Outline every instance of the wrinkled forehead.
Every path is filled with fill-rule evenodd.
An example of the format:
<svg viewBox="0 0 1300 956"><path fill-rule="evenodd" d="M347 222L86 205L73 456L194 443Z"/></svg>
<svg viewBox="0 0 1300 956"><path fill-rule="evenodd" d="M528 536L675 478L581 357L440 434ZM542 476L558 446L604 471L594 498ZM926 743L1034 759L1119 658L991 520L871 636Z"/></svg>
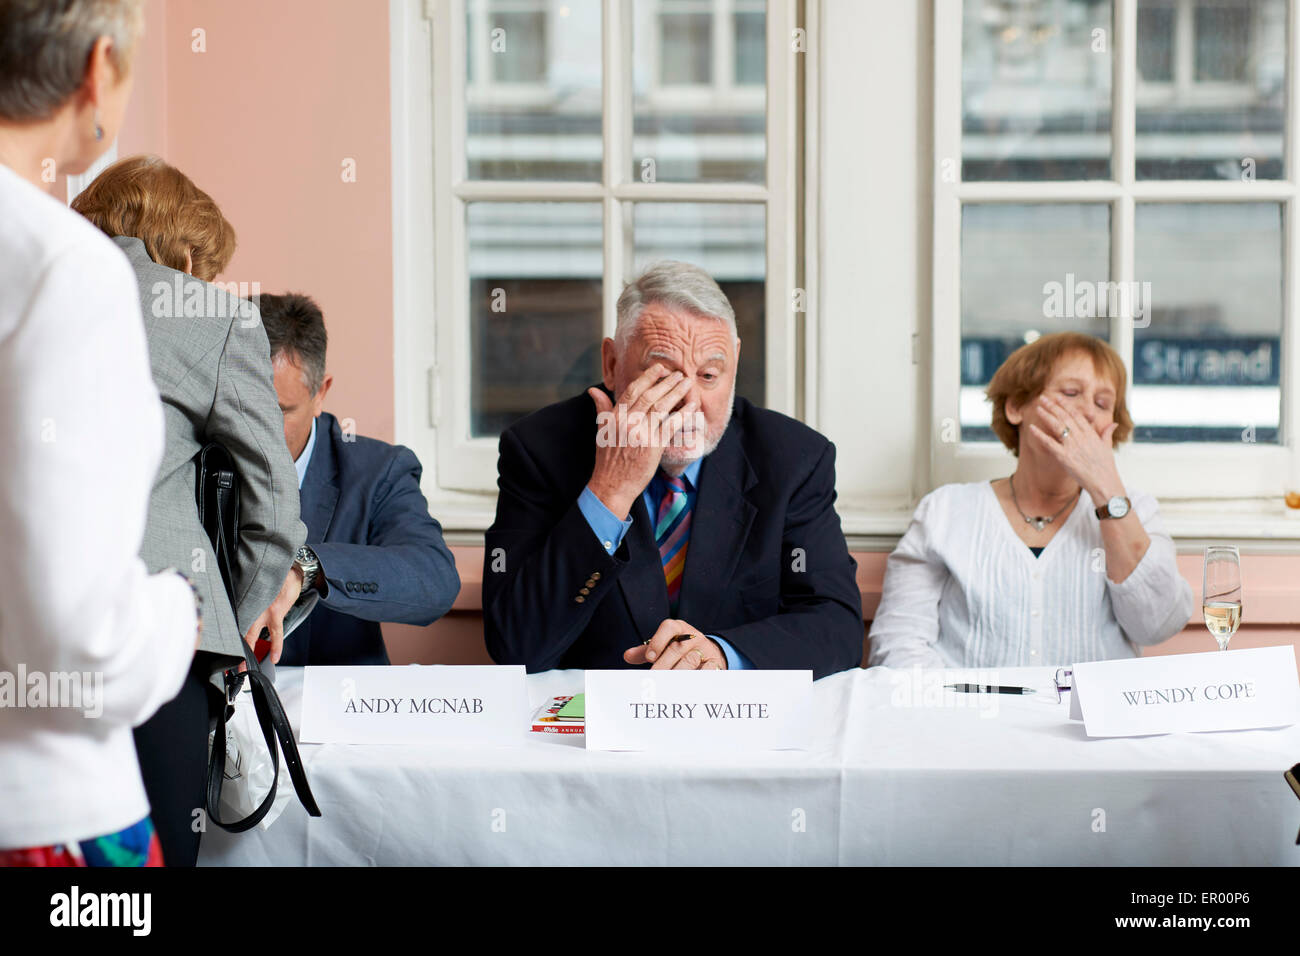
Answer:
<svg viewBox="0 0 1300 956"><path fill-rule="evenodd" d="M671 308L657 303L646 306L639 319L634 334L628 344L628 356L634 360L651 361L656 358L675 359L691 358L697 362L710 361L727 362L735 353L735 341L730 328L725 321L715 317L685 310Z"/></svg>

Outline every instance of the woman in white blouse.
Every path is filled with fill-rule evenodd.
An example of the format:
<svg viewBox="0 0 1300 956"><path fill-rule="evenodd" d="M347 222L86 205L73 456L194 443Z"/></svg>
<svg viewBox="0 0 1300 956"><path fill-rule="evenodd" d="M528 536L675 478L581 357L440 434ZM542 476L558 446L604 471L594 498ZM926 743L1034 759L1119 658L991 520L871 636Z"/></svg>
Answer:
<svg viewBox="0 0 1300 956"><path fill-rule="evenodd" d="M45 191L54 173L81 173L114 139L130 93L130 56L141 30L141 0L5 0L0 5L0 685L0 765L0 865L157 865L161 859L130 731L176 694L195 654L198 621L195 592L176 571L150 575L139 556L149 496L163 450L163 411L152 379L135 278L123 254L100 232Z"/></svg>
<svg viewBox="0 0 1300 956"><path fill-rule="evenodd" d="M993 430L1018 459L1013 475L993 481L942 486L923 498L904 537L888 559L881 603L871 627L869 665L941 667L1037 666L1137 656L1140 648L1164 641L1187 625L1193 609L1191 589L1176 567L1174 542L1165 530L1155 499L1123 485L1113 451L1133 428L1125 403L1126 371L1118 354L1101 340L1079 333L1062 331L1017 349L998 370L986 391L993 406Z"/></svg>

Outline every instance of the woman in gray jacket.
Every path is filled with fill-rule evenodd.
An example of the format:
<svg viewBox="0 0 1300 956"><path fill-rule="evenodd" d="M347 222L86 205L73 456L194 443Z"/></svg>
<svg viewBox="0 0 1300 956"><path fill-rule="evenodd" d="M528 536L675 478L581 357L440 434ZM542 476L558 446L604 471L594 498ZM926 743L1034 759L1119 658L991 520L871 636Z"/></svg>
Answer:
<svg viewBox="0 0 1300 956"><path fill-rule="evenodd" d="M204 806L209 699L217 703L213 676L242 662L241 636L251 645L265 626L271 633L271 660L279 660L284 615L300 597L304 569L294 560L307 535L299 514L296 472L283 437L283 420L274 389L268 342L255 305L211 284L233 256L236 236L213 200L176 169L154 157L132 157L109 166L72 204L121 247L137 277L153 375L165 408L166 444L153 492L141 555L150 569L175 565L191 574L210 609L192 671L180 695L136 731L137 749L166 858L171 865L193 865L201 833L193 825L195 811ZM215 440L233 455L240 478L239 546L234 574L235 607L231 607L195 503L196 453Z"/></svg>

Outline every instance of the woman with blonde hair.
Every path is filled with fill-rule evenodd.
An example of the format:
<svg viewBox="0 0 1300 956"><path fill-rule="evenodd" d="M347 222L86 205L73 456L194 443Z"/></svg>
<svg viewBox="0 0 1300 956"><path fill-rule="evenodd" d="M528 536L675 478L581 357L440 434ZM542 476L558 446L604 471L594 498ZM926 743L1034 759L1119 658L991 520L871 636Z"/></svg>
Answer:
<svg viewBox="0 0 1300 956"><path fill-rule="evenodd" d="M299 515L297 474L284 437L283 417L274 388L268 341L255 305L209 283L226 268L235 249L235 233L215 202L183 173L154 156L127 157L105 169L72 205L117 244L136 273L154 380L162 396L166 423L165 451L152 496L141 556L151 568L192 561L197 553L208 572L195 577L208 611L204 638L181 694L136 731L137 750L165 854L173 864L193 865L202 833L193 826L193 812L204 806L210 708L221 706L221 672L244 662L240 635L252 648L264 627L270 632L272 662L280 659L284 616L300 597L314 556L297 555L307 536ZM233 456L240 483L238 552L233 571L237 606L232 608L195 504L196 453L216 441Z"/></svg>
<svg viewBox="0 0 1300 956"><path fill-rule="evenodd" d="M1186 627L1192 612L1192 590L1177 569L1173 539L1166 533L1155 498L1125 486L1113 450L1133 432L1126 403L1126 371L1120 356L1103 341L1077 332L1048 334L1014 351L995 374L986 392L993 406L993 430L1017 459L1014 472L1004 479L942 486L921 499L908 530L887 562L882 600L871 627L869 665L943 667L1037 666L1136 656L1140 647L1159 643Z"/></svg>
<svg viewBox="0 0 1300 956"><path fill-rule="evenodd" d="M193 657L199 625L195 593L176 571L149 575L139 555L151 487L163 452L163 412L153 383L135 286L129 267L113 244L46 192L53 173L83 173L116 137L130 95L132 55L142 30L141 0L1 0L0 10L0 347L0 665L12 691L15 673L72 691L70 700L46 699L43 706L0 704L0 866L161 865L162 858L130 732L178 692Z"/></svg>

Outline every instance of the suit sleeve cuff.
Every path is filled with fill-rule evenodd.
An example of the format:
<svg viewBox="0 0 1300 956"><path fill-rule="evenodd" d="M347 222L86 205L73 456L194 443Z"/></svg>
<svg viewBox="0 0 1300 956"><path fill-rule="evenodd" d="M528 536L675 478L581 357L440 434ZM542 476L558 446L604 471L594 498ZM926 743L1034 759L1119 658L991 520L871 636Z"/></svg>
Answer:
<svg viewBox="0 0 1300 956"><path fill-rule="evenodd" d="M752 662L744 655L737 650L728 642L722 638L715 635L706 635L721 647L727 661L728 669L735 670L754 669Z"/></svg>
<svg viewBox="0 0 1300 956"><path fill-rule="evenodd" d="M625 520L619 519L611 512L589 488L585 486L577 501L578 507L607 554L612 554L618 549L624 536L632 523L631 517Z"/></svg>

